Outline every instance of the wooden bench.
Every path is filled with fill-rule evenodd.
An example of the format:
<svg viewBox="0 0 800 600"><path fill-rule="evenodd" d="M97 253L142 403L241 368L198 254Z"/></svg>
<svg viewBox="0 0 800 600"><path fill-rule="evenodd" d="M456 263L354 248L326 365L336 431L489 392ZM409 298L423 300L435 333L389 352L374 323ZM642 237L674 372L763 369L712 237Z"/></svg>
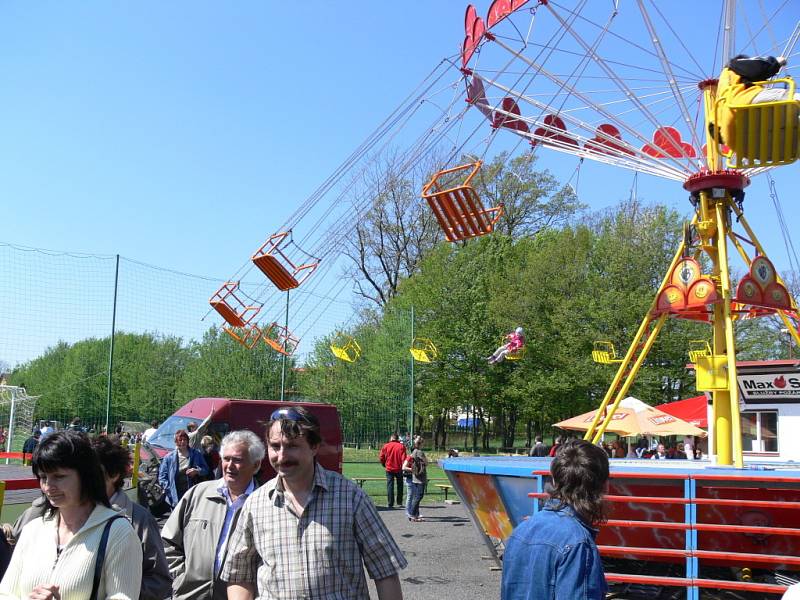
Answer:
<svg viewBox="0 0 800 600"><path fill-rule="evenodd" d="M357 483L359 487L363 488L363 484L366 482L377 481L381 481L385 482L387 478L375 477L353 477L352 480Z"/></svg>
<svg viewBox="0 0 800 600"><path fill-rule="evenodd" d="M444 502L446 503L453 504L460 503L458 499L448 500L448 493L453 490L453 486L449 484L435 484L437 488L443 491L444 495Z"/></svg>

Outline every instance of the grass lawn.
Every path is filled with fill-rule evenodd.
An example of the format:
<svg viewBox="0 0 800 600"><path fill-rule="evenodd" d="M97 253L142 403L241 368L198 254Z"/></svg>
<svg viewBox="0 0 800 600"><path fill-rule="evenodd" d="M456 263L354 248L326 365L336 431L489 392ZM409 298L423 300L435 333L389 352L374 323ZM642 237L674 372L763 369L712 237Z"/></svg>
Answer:
<svg viewBox="0 0 800 600"><path fill-rule="evenodd" d="M363 488L370 496L375 504L381 506L385 505L387 501L386 492L385 470L378 460L379 450L356 449L345 448L344 455L343 476L350 478L374 478L378 481L367 481L363 482ZM434 484L441 483L448 483L446 475L436 462L441 457L442 453L425 452L429 460L428 471L429 485L422 503L441 503L444 499L443 491ZM456 496L451 492L447 498Z"/></svg>
<svg viewBox="0 0 800 600"><path fill-rule="evenodd" d="M362 477L379 479L375 481L364 481L363 488L378 506L383 506L387 503L386 492L385 470L378 460L379 450L344 448L344 456L343 475L349 478ZM423 503L441 503L444 499L443 491L434 484L440 483L448 483L446 475L436 462L445 455L440 452L425 452L429 459L428 474L430 482ZM5 504L0 515L0 522L13 522L29 504ZM455 497L455 493L450 492L448 498Z"/></svg>

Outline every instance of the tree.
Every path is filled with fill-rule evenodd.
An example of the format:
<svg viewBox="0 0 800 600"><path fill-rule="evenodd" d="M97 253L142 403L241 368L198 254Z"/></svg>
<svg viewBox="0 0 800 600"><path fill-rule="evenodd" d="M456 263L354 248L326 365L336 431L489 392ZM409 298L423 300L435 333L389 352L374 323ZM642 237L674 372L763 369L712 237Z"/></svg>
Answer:
<svg viewBox="0 0 800 600"><path fill-rule="evenodd" d="M535 171L537 157L532 154L519 155L509 160L508 153L504 152L482 167L474 186L486 206L504 205L504 213L495 230L512 238L531 237L544 230L563 227L584 208L574 191L569 185L562 187L548 170Z"/></svg>
<svg viewBox="0 0 800 600"><path fill-rule="evenodd" d="M347 272L355 281L357 293L377 305L384 306L396 295L400 281L415 274L424 258L444 236L432 212L419 198L422 187L439 168L440 161L437 157L408 169L402 156L392 155L375 164L354 189L354 197L371 196L371 207L355 225L355 235L347 240L345 252L353 264ZM523 155L509 160L507 153L502 153L481 169L473 185L486 207L504 204L504 214L495 230L511 237L532 236L549 228L562 226L583 209L571 187L561 187L548 171L536 172L534 155Z"/></svg>
<svg viewBox="0 0 800 600"><path fill-rule="evenodd" d="M176 402L179 406L196 397L223 397L253 399L278 399L280 391L280 380L283 356L264 344L259 344L252 349L246 348L216 327L211 327L204 335L200 342L192 342L188 349L190 359L187 363L175 393ZM290 358L287 367L287 378L286 387L291 388L294 383L294 360Z"/></svg>
<svg viewBox="0 0 800 600"><path fill-rule="evenodd" d="M417 269L419 262L435 245L442 236L433 214L419 199L419 193L429 174L429 169L421 164L411 169L404 169L400 158L396 154L376 161L372 170L366 172L355 187L354 196L370 196L370 209L356 221L354 235L346 237L344 253L352 262L346 273L354 280L357 293L365 299L382 307L397 293L397 286L402 278L411 276Z"/></svg>

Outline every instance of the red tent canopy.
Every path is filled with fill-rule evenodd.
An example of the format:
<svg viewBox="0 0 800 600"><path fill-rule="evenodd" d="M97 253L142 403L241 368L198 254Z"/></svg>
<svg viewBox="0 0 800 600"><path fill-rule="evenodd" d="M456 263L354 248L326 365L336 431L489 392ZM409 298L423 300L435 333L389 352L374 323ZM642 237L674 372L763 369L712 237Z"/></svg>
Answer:
<svg viewBox="0 0 800 600"><path fill-rule="evenodd" d="M705 395L702 395L669 403L657 405L657 409L688 422L696 426L704 429L708 429L708 415L707 411L708 401Z"/></svg>

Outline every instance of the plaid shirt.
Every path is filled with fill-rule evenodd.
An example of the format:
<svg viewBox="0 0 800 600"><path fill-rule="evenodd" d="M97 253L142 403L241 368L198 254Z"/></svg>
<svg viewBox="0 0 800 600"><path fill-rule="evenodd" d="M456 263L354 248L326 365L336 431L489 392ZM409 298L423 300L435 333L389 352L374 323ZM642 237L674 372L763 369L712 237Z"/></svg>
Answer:
<svg viewBox="0 0 800 600"><path fill-rule="evenodd" d="M354 483L338 474L316 465L312 492L302 515L298 517L289 507L284 497L282 479L276 477L260 488L247 499L229 543L228 556L220 578L230 583L257 583L259 598L274 600L320 599L333 600L370 600L362 560L371 578L379 580L394 575L407 566L406 561L368 496Z"/></svg>

